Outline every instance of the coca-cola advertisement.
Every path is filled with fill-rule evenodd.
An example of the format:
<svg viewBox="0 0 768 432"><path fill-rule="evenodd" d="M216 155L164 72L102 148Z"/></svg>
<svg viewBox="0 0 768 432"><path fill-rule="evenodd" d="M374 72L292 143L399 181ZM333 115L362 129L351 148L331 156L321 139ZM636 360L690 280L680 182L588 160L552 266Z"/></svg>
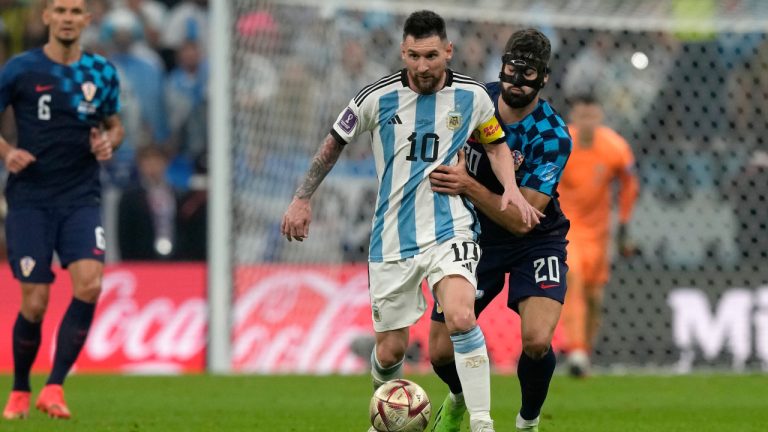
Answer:
<svg viewBox="0 0 768 432"><path fill-rule="evenodd" d="M341 374L360 373L366 370L373 339L373 332L368 292L368 273L366 264L304 266L284 265L243 266L236 270L232 314L233 330L232 351L233 369L238 372L270 374L274 373ZM206 269L204 264L130 264L106 267L103 290L87 343L74 369L79 372L171 373L200 372L204 370L207 329L206 286ZM490 352L496 371L509 372L513 370L520 352L519 319L499 299L480 318ZM67 273L60 270L52 287L49 306L43 328L43 341L35 366L36 371L49 371L54 350L56 328L71 298L71 289ZM9 271L3 268L0 278L8 296L0 306L0 346L8 347L0 358L0 372L12 371L11 331L18 309L20 292ZM429 320L426 315L412 329L408 368L429 371L427 348ZM431 308L432 298L425 285L423 289ZM558 330L553 344L559 345L561 338Z"/></svg>
<svg viewBox="0 0 768 432"><path fill-rule="evenodd" d="M108 267L104 275L102 292L87 342L75 366L75 371L100 372L165 373L199 372L204 369L207 320L205 296L206 270L203 264L135 264ZM51 287L49 305L43 325L42 343L33 371L50 371L55 346L55 333L63 315L71 300L71 285L67 271L56 270L56 280ZM12 371L11 330L17 315L20 301L20 289L6 266L0 272L0 280L5 290L5 299L0 306L0 346L5 347L0 358L0 372Z"/></svg>

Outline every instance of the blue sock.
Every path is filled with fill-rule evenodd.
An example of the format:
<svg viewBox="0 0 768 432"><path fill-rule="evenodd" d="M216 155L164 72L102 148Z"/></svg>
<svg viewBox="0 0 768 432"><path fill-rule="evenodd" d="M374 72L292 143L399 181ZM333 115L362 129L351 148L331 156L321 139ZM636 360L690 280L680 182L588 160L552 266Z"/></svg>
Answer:
<svg viewBox="0 0 768 432"><path fill-rule="evenodd" d="M541 359L537 360L532 359L523 351L521 355L518 364L517 372L520 384L522 400L522 405L520 411L521 417L526 420L532 420L538 417L547 395L549 386L556 364L556 358L551 346L547 353Z"/></svg>
<svg viewBox="0 0 768 432"><path fill-rule="evenodd" d="M14 365L14 376L13 391L31 391L30 380L30 371L35 360L41 341L41 328L42 322L30 322L19 313L15 322L13 329L13 340L12 344Z"/></svg>
<svg viewBox="0 0 768 432"><path fill-rule="evenodd" d="M64 316L58 333L56 350L53 368L47 384L56 384L61 385L75 362L81 350L84 345L92 322L95 309L95 303L89 303L73 298Z"/></svg>

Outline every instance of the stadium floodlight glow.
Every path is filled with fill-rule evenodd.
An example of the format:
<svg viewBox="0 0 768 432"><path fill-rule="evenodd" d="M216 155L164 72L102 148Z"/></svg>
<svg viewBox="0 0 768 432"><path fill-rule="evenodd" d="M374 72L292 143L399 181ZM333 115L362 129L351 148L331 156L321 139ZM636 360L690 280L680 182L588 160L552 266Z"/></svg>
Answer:
<svg viewBox="0 0 768 432"><path fill-rule="evenodd" d="M644 70L649 64L649 58L645 53L641 52L636 52L632 54L630 61L632 65L639 70Z"/></svg>

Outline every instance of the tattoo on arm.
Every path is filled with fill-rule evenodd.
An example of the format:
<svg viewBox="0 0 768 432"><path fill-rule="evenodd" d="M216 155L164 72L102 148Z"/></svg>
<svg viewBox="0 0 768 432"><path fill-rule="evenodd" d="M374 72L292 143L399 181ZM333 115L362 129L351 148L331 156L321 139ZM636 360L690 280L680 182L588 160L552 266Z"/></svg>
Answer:
<svg viewBox="0 0 768 432"><path fill-rule="evenodd" d="M311 197L324 178L333 167L340 156L343 146L338 143L333 136L328 134L312 160L311 165L302 183L296 191L295 196L301 199L306 199Z"/></svg>

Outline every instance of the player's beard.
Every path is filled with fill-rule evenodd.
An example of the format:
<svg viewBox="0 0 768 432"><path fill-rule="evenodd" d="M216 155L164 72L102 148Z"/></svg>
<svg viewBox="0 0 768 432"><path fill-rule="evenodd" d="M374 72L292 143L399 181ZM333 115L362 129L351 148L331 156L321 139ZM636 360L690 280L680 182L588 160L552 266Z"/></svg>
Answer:
<svg viewBox="0 0 768 432"><path fill-rule="evenodd" d="M68 48L75 44L78 40L78 38L76 37L68 37L66 38L58 36L55 36L55 39L62 45Z"/></svg>
<svg viewBox="0 0 768 432"><path fill-rule="evenodd" d="M440 80L440 78L432 74L424 75L418 75L418 74L413 77L413 81L420 94L430 94L434 93L438 90L437 86Z"/></svg>
<svg viewBox="0 0 768 432"><path fill-rule="evenodd" d="M539 91L533 91L529 94L526 94L524 90L522 94L517 94L512 91L512 86L507 88L503 88L501 94L502 98L507 105L513 108L523 108L529 105L535 98L538 92Z"/></svg>

